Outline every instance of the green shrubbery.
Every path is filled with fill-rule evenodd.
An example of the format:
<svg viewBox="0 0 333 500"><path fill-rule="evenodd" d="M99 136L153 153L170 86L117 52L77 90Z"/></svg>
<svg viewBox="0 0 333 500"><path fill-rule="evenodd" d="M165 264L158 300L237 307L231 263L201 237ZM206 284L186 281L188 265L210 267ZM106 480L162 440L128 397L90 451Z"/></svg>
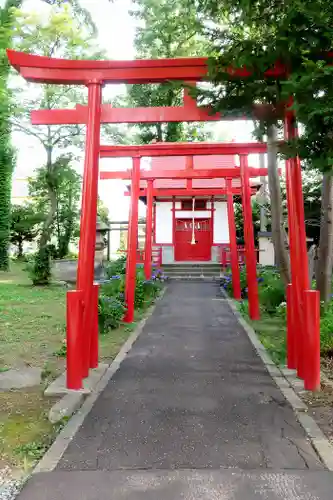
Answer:
<svg viewBox="0 0 333 500"><path fill-rule="evenodd" d="M126 271L126 256L121 256L121 257L114 261L108 263L105 267L105 272L108 279L110 279L114 277L115 276L121 275L125 275Z"/></svg>
<svg viewBox="0 0 333 500"><path fill-rule="evenodd" d="M108 264L105 268L107 278L107 282L100 284L99 305L99 323L100 331L105 333L111 329L118 328L121 323L126 311L125 302L125 284L126 258L122 257L117 260ZM135 302L135 310L143 310L150 306L153 301L158 295L161 289L164 278L163 272L159 270L155 270L151 280L145 280L143 267L138 264L136 275Z"/></svg>
<svg viewBox="0 0 333 500"><path fill-rule="evenodd" d="M328 355L333 358L333 300L325 309L322 314L321 321L321 353L324 355Z"/></svg>
<svg viewBox="0 0 333 500"><path fill-rule="evenodd" d="M99 298L98 312L99 328L101 333L104 333L112 329L118 328L121 323L125 313L126 309L124 303L119 300L115 297L103 295L102 294Z"/></svg>
<svg viewBox="0 0 333 500"><path fill-rule="evenodd" d="M262 311L271 314L276 314L277 311L280 305L285 302L285 292L283 283L278 272L275 268L258 268L257 276L260 304ZM240 271L240 275L242 299L247 300L248 291L246 279L246 270L243 266ZM222 287L226 290L228 294L232 295L232 279L231 272L227 271L221 280Z"/></svg>
<svg viewBox="0 0 333 500"><path fill-rule="evenodd" d="M255 322L254 326L258 332L261 339L267 348L265 341L266 337L265 332L268 322L276 322L277 330L284 335L284 329L280 326L286 323L286 302L284 285L276 268L262 268L258 267L257 274L259 298L262 317L263 327L261 328L260 322ZM321 316L321 354L324 356L329 356L333 357L333 300L329 305L322 309ZM247 315L247 290L245 268L241 268L241 281L242 297L243 301L239 304L239 309L242 314ZM227 271L221 280L221 285L231 297L232 295L232 281L231 272ZM277 342L274 338L274 349L269 349L274 358L277 356L282 359L282 353L285 349L284 338Z"/></svg>
<svg viewBox="0 0 333 500"><path fill-rule="evenodd" d="M38 251L28 262L26 267L28 271L30 279L35 286L44 286L49 284L51 279L51 261L50 250L48 246L40 249Z"/></svg>
<svg viewBox="0 0 333 500"><path fill-rule="evenodd" d="M258 290L259 292L259 299L262 309L269 314L277 314L280 305L285 302L285 288L283 283L277 270L269 269L260 269L258 274L259 274L258 280L259 284Z"/></svg>

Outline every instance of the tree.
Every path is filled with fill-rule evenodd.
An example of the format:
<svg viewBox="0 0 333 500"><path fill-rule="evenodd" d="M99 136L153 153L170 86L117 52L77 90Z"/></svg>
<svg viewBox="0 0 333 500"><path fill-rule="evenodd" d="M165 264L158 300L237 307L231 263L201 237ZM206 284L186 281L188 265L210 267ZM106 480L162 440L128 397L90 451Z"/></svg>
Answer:
<svg viewBox="0 0 333 500"><path fill-rule="evenodd" d="M30 126L30 111L38 107L46 109L57 107L67 108L76 103L85 103L86 95L83 88L69 86L49 85L33 86L36 95L32 94L31 88L26 84L16 93L20 98L17 103L16 112L12 119L13 129L21 132L37 139L44 148L46 160L45 164L44 177L48 198L48 212L45 217L38 244L39 251L46 255L45 249L50 240L58 210L59 195L56 190L59 180L59 166L63 167L63 161L66 157L65 165L83 143L83 127L77 126ZM40 55L51 57L60 57L76 59L81 58L99 58L103 55L96 45L95 40L87 30L81 28L73 16L72 8L67 4L58 5L51 9L47 19L38 13L20 11L16 11L15 18L14 33L16 48L23 50L28 50ZM72 229L69 226L63 235L63 250L58 246L61 256L68 246L68 239L67 232L71 233ZM42 262L46 263L47 259L43 257Z"/></svg>
<svg viewBox="0 0 333 500"><path fill-rule="evenodd" d="M333 26L333 14L329 0L321 0L315 3L309 0L297 0L293 2L267 1L227 0L222 4L214 0L188 0L191 5L196 5L201 11L201 16L210 20L213 27L209 33L215 53L210 66L210 77L215 87L210 96L210 102L216 110L227 110L252 115L253 102L271 105L260 118L261 129L267 132L267 126L279 125L279 102L294 98L294 108L298 121L304 125L304 134L297 140L291 142L285 153L293 156L297 153L313 167L325 172L331 170L333 162L333 145L332 136L333 114L332 66L327 65L326 53L332 49ZM318 283L322 300L328 301L330 285L327 280L331 280L332 254L330 250L332 243L332 221L328 203L330 196L323 197L323 213L330 215L321 226L320 247L320 268L324 269L325 285ZM263 71L273 66L277 60L289 70L288 78L280 77L263 78ZM252 73L246 81L235 78L223 69L231 65L235 67L247 67ZM324 184L333 183L332 176L324 174ZM331 193L330 186L325 185L325 192Z"/></svg>
<svg viewBox="0 0 333 500"><path fill-rule="evenodd" d="M274 125L268 125L267 130L267 156L268 178L268 182L270 198L271 214L272 239L276 258L276 262L280 270L281 276L286 287L290 281L290 271L288 249L288 242L285 228L282 203L282 195L279 177L278 167L277 163L278 151L277 145L278 139L277 127Z"/></svg>
<svg viewBox="0 0 333 500"><path fill-rule="evenodd" d="M0 270L7 270L9 266L8 250L10 238L10 214L11 184L14 161L13 151L10 138L11 134L10 125L11 99L11 95L8 88L9 66L6 53L6 49L11 46L11 40L12 34L11 29L13 21L13 17L12 8L18 5L20 1L10 0L6 0L4 6L0 8Z"/></svg>
<svg viewBox="0 0 333 500"><path fill-rule="evenodd" d="M36 212L32 204L26 204L22 205L11 205L11 215L10 238L11 243L17 246L17 258L23 258L23 248L24 242L32 242L37 236L39 227L42 220L42 216L40 213Z"/></svg>
<svg viewBox="0 0 333 500"><path fill-rule="evenodd" d="M81 177L70 164L71 157L61 156L53 163L52 184L52 189L54 193L56 210L53 222L50 228L50 234L56 238L56 257L61 259L68 255L70 242L79 235L79 226L80 210L79 206L81 190ZM48 167L44 166L37 170L37 175L33 178L29 179L29 194L33 199L34 211L42 215L44 223L47 218L50 211L50 206L49 187L50 183L48 171Z"/></svg>
<svg viewBox="0 0 333 500"><path fill-rule="evenodd" d="M109 225L110 221L110 216L108 207L105 204L100 198L98 198L97 211L98 216L100 220L100 221L107 225Z"/></svg>
<svg viewBox="0 0 333 500"><path fill-rule="evenodd" d="M135 40L136 53L138 58L168 58L198 55L203 49L204 40L201 35L201 26L197 18L196 9L191 7L184 17L184 8L182 0L133 0L134 8L131 15L139 21L140 25L137 29ZM148 143L154 140L172 142L187 140L202 140L209 135L202 124L162 123L154 124L140 124L136 140L141 143ZM182 106L183 94L182 86L176 86L169 83L164 84L134 85L129 87L128 106Z"/></svg>
<svg viewBox="0 0 333 500"><path fill-rule="evenodd" d="M8 270L9 264L8 249L10 237L10 204L12 177L14 165L14 157L10 139L11 135L11 130L9 118L11 111L11 94L8 86L10 70L5 49L13 47L13 26L17 12L17 8L21 7L23 0L6 0L0 4L0 270ZM67 2L73 6L72 12L76 19L85 23L86 30L95 31L95 27L88 10L82 8L78 0L68 0ZM61 6L63 0L44 0L44 2L54 6Z"/></svg>
<svg viewBox="0 0 333 500"><path fill-rule="evenodd" d="M242 206L241 202L236 201L234 204L235 216L236 231L237 239L239 245L244 245L244 220ZM260 229L260 205L255 198L252 198L252 219L253 223L254 233L255 240L257 240L257 236Z"/></svg>

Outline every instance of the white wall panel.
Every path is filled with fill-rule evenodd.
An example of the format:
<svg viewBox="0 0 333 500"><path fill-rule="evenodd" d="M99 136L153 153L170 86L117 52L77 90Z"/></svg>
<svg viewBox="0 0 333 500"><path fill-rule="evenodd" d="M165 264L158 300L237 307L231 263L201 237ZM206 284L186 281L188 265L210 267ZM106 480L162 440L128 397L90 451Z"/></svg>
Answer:
<svg viewBox="0 0 333 500"><path fill-rule="evenodd" d="M172 244L173 238L173 225L172 206L172 202L156 202L156 244Z"/></svg>
<svg viewBox="0 0 333 500"><path fill-rule="evenodd" d="M227 202L215 202L214 223L214 244L225 243L229 243L229 230L227 212Z"/></svg>

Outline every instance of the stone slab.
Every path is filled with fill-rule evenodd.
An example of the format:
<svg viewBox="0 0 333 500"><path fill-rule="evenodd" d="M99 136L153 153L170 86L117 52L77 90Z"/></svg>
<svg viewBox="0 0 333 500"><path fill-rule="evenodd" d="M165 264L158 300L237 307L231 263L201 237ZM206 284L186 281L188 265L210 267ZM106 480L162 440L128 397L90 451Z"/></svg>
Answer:
<svg viewBox="0 0 333 500"><path fill-rule="evenodd" d="M235 469L222 470L138 471L79 471L73 472L59 471L34 475L19 495L18 500L155 500L332 500L333 482L333 475L327 471L314 472L293 470L289 471L242 471Z"/></svg>
<svg viewBox="0 0 333 500"><path fill-rule="evenodd" d="M83 381L83 388L79 390L71 390L66 387L66 372L63 373L48 386L45 390L44 395L52 397L57 396L62 396L66 394L76 393L77 394L88 395L95 390L94 389L106 371L109 365L104 363L100 363L98 368L90 370L89 376Z"/></svg>
<svg viewBox="0 0 333 500"><path fill-rule="evenodd" d="M15 389L20 389L32 387L39 386L41 382L42 369L33 367L26 367L19 369L11 369L4 372L0 373L0 391L7 391Z"/></svg>
<svg viewBox="0 0 333 500"><path fill-rule="evenodd" d="M81 406L85 396L81 393L72 392L72 393L67 394L60 399L55 405L53 405L49 412L48 418L51 423L56 423L62 420L63 418L72 416L77 410Z"/></svg>

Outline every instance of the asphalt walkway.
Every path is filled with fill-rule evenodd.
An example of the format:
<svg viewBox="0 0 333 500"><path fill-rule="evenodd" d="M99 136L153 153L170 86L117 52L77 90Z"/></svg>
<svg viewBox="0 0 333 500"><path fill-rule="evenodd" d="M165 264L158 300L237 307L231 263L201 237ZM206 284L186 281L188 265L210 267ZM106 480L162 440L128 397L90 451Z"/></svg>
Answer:
<svg viewBox="0 0 333 500"><path fill-rule="evenodd" d="M170 285L129 354L104 390L53 472L35 474L19 496L19 500L193 500L333 500L333 479L331 473L325 470L295 417L292 410L264 367L226 301L221 298L217 286L211 283L176 282Z"/></svg>

